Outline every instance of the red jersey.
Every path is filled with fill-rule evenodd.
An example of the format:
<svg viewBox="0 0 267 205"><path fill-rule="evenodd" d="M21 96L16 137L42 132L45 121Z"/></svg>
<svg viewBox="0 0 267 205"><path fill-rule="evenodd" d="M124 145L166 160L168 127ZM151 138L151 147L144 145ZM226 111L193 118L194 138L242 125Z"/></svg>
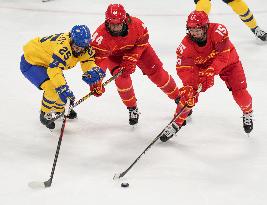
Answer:
<svg viewBox="0 0 267 205"><path fill-rule="evenodd" d="M95 55L96 64L101 67L105 67L108 65L104 65L104 60L110 57L121 57L122 60L130 61L136 63L144 50L149 44L148 43L149 35L147 29L144 24L141 20L135 17L128 17L128 23L127 21L128 29L128 35L124 36L112 36L108 31L104 23L99 26L92 36L92 40L91 45L95 50L96 54Z"/></svg>
<svg viewBox="0 0 267 205"><path fill-rule="evenodd" d="M224 68L230 65L239 61L239 58L234 46L229 39L227 30L225 26L221 24L215 23L210 23L207 32L207 41L205 45L201 47L195 42L192 41L188 35L184 37L176 52L177 56L177 62L176 67L178 75L183 82L184 85L194 85L195 79L198 75L199 69L204 69L211 65L215 70L215 74L219 74Z"/></svg>

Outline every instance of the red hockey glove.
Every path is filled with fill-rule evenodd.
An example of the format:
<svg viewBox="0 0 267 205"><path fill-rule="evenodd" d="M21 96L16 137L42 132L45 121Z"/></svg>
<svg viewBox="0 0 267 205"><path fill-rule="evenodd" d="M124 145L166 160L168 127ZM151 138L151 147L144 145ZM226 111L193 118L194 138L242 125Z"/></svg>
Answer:
<svg viewBox="0 0 267 205"><path fill-rule="evenodd" d="M117 75L120 71L124 72L123 71L122 69L124 69L119 66L115 66L111 71L111 74L112 76ZM122 74L121 73L121 75L122 75Z"/></svg>
<svg viewBox="0 0 267 205"><path fill-rule="evenodd" d="M202 92L205 92L206 90L214 85L214 78L215 72L214 74L214 69L213 67L209 67L205 69L200 69L199 74L199 83L203 84L202 85Z"/></svg>
<svg viewBox="0 0 267 205"><path fill-rule="evenodd" d="M129 77L129 75L135 72L136 64L130 61L122 61L120 65L120 66L123 70L123 72L121 76L125 78L128 77Z"/></svg>
<svg viewBox="0 0 267 205"><path fill-rule="evenodd" d="M102 84L102 80L99 81L91 85L90 86L90 91L93 92L94 96L98 97L102 95L105 91L105 89L103 85Z"/></svg>
<svg viewBox="0 0 267 205"><path fill-rule="evenodd" d="M192 86L185 86L179 89L179 94L180 98L179 100L179 104L182 104L182 106L187 105L187 107L194 107L198 100L198 94L196 90L194 90Z"/></svg>

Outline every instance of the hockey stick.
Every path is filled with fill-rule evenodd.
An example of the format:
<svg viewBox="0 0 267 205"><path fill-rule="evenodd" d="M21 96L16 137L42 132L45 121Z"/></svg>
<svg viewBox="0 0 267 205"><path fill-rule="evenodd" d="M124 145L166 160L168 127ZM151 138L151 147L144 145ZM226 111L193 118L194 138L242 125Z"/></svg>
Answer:
<svg viewBox="0 0 267 205"><path fill-rule="evenodd" d="M175 116L173 118L168 124L156 137L145 149L135 160L126 170L118 174L118 173L114 175L113 180L118 179L119 179L125 176L129 171L137 162L145 153L146 151L150 149L155 142L159 139L161 135L164 131L166 127L173 123L183 112L186 108L188 108L187 104L185 104L179 112L175 114ZM200 83L198 87L197 94L195 95L200 94L198 93L202 90L202 86Z"/></svg>
<svg viewBox="0 0 267 205"><path fill-rule="evenodd" d="M43 3L49 2L54 0L42 0Z"/></svg>
<svg viewBox="0 0 267 205"><path fill-rule="evenodd" d="M93 95L94 95L94 92L96 91L92 91L74 103L70 108L71 111L72 109L80 104L86 100ZM102 84L104 87L114 80L119 76L122 74L123 70L121 70L116 74L112 76L112 77L107 80ZM54 118L49 121L49 125L50 124L58 119L64 115L64 113L62 113L58 115Z"/></svg>
<svg viewBox="0 0 267 205"><path fill-rule="evenodd" d="M168 124L157 136L145 149L135 160L126 170L118 174L118 173L114 175L113 180L118 179L119 179L125 176L129 171L145 153L146 151L150 149L153 144L159 139L161 135L164 131L166 127L172 123L176 118L180 116L180 115L187 107L185 104L182 109L181 109L179 113L177 113L174 117Z"/></svg>
<svg viewBox="0 0 267 205"><path fill-rule="evenodd" d="M73 104L75 105L71 106L69 100L68 101L65 107L65 111L63 114L64 116L62 125L61 130L60 136L58 142L56 151L52 168L51 172L50 177L47 181L43 182L34 181L29 183L29 186L34 189L43 189L51 186L55 170L58 157L60 149L63 136L66 122L67 116L70 110L74 107L78 105L82 102L89 98L90 96L94 94L94 92L91 92L85 96L75 103ZM113 76L103 83L103 86L105 86L122 74L123 70L120 70L118 73ZM61 114L60 118L62 116ZM57 120L59 118L58 116Z"/></svg>
<svg viewBox="0 0 267 205"><path fill-rule="evenodd" d="M60 137L59 137L57 146L55 155L51 172L50 177L47 181L43 182L39 182L35 181L29 183L29 186L34 189L43 189L51 186L54 175L55 170L59 153L63 136L66 123L68 112L69 114L70 108L70 102L68 99L66 106L65 106L66 108L64 114L64 116L61 128Z"/></svg>

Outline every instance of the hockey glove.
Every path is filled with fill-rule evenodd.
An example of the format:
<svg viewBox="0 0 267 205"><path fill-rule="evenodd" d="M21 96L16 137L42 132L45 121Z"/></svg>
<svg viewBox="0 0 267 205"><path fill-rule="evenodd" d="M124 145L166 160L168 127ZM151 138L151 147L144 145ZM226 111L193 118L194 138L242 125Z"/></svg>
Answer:
<svg viewBox="0 0 267 205"><path fill-rule="evenodd" d="M178 103L181 104L183 106L185 105L190 108L194 107L198 100L198 93L194 90L192 86L185 86L179 89L179 100L180 101L176 100L177 105Z"/></svg>
<svg viewBox="0 0 267 205"><path fill-rule="evenodd" d="M116 75L120 72L122 71L123 72L122 68L119 66L115 66L110 72L112 76ZM121 75L121 74L120 73L120 75Z"/></svg>
<svg viewBox="0 0 267 205"><path fill-rule="evenodd" d="M214 68L210 66L211 67L209 67L205 69L201 69L199 72L199 83L203 84L202 85L202 92L205 92L206 90L214 85L214 77L215 73L214 72Z"/></svg>
<svg viewBox="0 0 267 205"><path fill-rule="evenodd" d="M93 67L92 69L88 71L83 74L82 78L90 87L90 91L93 92L94 96L98 97L102 95L105 91L105 89L102 84L102 80L105 76L106 75L104 71L99 67Z"/></svg>
<svg viewBox="0 0 267 205"><path fill-rule="evenodd" d="M102 80L95 83L90 85L90 91L93 92L94 96L98 97L102 95L105 91L105 89L103 85L102 86L102 81Z"/></svg>
<svg viewBox="0 0 267 205"><path fill-rule="evenodd" d="M127 60L123 60L125 61L122 61L120 65L120 69L118 70L123 69L123 72L121 76L125 78L129 77L130 75L131 74L135 72L136 64L133 62Z"/></svg>
<svg viewBox="0 0 267 205"><path fill-rule="evenodd" d="M67 99L70 99L70 103L72 106L75 100L75 97L72 91L70 90L68 85L67 84L62 86L61 86L57 88L56 87L56 92L57 92L59 96L63 103L64 101L65 105L67 103Z"/></svg>
<svg viewBox="0 0 267 205"><path fill-rule="evenodd" d="M92 85L100 81L102 81L102 80L106 75L104 71L99 67L93 67L92 69L84 73L82 77L83 81L84 81L91 86Z"/></svg>

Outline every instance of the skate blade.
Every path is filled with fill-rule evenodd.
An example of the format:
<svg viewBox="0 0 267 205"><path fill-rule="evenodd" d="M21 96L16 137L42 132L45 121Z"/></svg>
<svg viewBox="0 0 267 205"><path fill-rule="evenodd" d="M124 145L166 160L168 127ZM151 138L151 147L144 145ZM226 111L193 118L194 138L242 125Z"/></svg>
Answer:
<svg viewBox="0 0 267 205"><path fill-rule="evenodd" d="M131 129L136 129L138 127L138 123L137 123L133 125L130 125Z"/></svg>
<svg viewBox="0 0 267 205"><path fill-rule="evenodd" d="M264 41L260 39L257 37L255 37L255 43L258 45L266 45L267 43L267 41Z"/></svg>
<svg viewBox="0 0 267 205"><path fill-rule="evenodd" d="M41 189L45 189L46 188L44 183L43 182L31 181L33 182L29 182L28 185L30 188L37 190Z"/></svg>

